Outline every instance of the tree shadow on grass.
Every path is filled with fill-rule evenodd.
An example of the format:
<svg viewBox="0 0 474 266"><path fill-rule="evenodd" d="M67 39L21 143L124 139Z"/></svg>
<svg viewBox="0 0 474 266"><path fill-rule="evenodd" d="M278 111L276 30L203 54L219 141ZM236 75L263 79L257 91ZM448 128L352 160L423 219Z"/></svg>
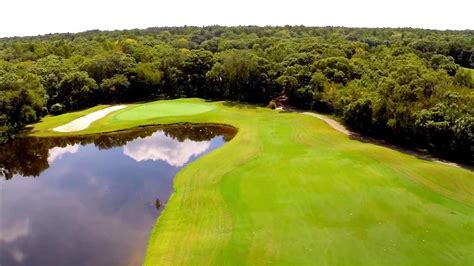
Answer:
<svg viewBox="0 0 474 266"><path fill-rule="evenodd" d="M455 162L440 158L426 151L410 147L397 144L391 143L385 140L366 136L356 132L348 130L349 132L348 136L350 140L355 140L360 142L373 144L395 150L404 154L410 155L422 160L440 163L442 164L465 169L470 171L474 171L474 164L467 162ZM278 113L301 113L304 112L299 110L293 109L283 109ZM333 127L333 126L328 123L329 126ZM337 120L336 122L340 124Z"/></svg>
<svg viewBox="0 0 474 266"><path fill-rule="evenodd" d="M369 143L395 150L404 154L410 155L422 160L440 163L442 164L465 169L470 171L474 171L474 166L469 164L457 162L450 161L436 156L426 151L410 147L397 145L381 139L377 139L352 132L349 136L350 139L365 143Z"/></svg>
<svg viewBox="0 0 474 266"><path fill-rule="evenodd" d="M31 125L27 125L27 126L15 135L15 137L22 137L30 135L35 133L36 132L38 131L33 129L35 128Z"/></svg>
<svg viewBox="0 0 474 266"><path fill-rule="evenodd" d="M256 104L245 103L229 101L225 101L224 100L223 105L227 107L232 107L242 109L255 109L261 106L254 105Z"/></svg>

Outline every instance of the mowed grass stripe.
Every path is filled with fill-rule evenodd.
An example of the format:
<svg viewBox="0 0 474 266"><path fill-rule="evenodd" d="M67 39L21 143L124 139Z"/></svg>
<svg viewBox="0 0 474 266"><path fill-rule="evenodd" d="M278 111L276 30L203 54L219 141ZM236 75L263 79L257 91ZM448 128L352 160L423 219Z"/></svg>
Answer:
<svg viewBox="0 0 474 266"><path fill-rule="evenodd" d="M474 190L474 175L471 171L422 160L387 148L352 140L315 118L294 113L285 113L251 106L208 103L198 99L181 99L177 100L137 104L143 110L165 103L174 105L176 111L184 103L209 105L213 110L192 115L151 117L143 120L124 121L116 118L117 115L140 116L129 107L95 122L83 134L102 132L155 123L164 124L183 122L228 124L239 128L239 132L233 140L217 150L195 161L179 172L175 179L175 192L151 232L145 265L259 265L263 264L296 265L470 265L474 259L474 209L472 194ZM46 125L40 124L33 126L33 135L58 135L48 130ZM68 114L57 118L63 122L76 115ZM55 117L47 118L47 125L56 125Z"/></svg>

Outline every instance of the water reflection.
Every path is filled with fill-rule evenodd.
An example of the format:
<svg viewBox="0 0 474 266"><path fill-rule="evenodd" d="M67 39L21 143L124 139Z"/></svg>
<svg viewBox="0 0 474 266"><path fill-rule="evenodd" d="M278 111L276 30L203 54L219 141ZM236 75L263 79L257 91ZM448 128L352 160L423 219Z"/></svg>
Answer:
<svg viewBox="0 0 474 266"><path fill-rule="evenodd" d="M124 154L138 162L142 161L151 160L155 161L160 160L165 161L169 164L176 167L181 167L190 160L191 157L200 155L201 154L210 148L210 143L206 141L202 141L198 142L189 140L180 141L166 136L164 132L157 132L145 139L139 139L125 145L124 148Z"/></svg>
<svg viewBox="0 0 474 266"><path fill-rule="evenodd" d="M0 163L5 179L0 179L1 191L0 214L0 265L141 265L149 233L159 213L165 205L172 191L172 179L182 166L200 156L220 146L234 135L235 129L216 126L197 126L185 125L162 128L146 128L97 136L66 138L25 138L0 146ZM41 178L22 178L26 176L36 176Z"/></svg>
<svg viewBox="0 0 474 266"><path fill-rule="evenodd" d="M77 144L73 145L68 145L65 147L58 147L50 148L48 152L48 160L47 158L48 164L54 163L53 162L57 159L63 158L62 157L63 155L68 153L73 154L77 152L79 148L79 145Z"/></svg>
<svg viewBox="0 0 474 266"><path fill-rule="evenodd" d="M217 136L221 136L224 141L228 141L234 136L236 132L235 128L217 125L198 125L184 124L182 125L172 125L164 127L152 126L106 134L71 137L39 138L34 137L24 138L20 138L0 146L0 174L7 179L11 178L15 175L38 177L54 160L62 158L66 154L75 154L81 145L93 144L100 150L113 148L126 145L135 140L146 146L148 142L149 149L158 149L153 142L160 145L160 142L181 143L187 141L187 145L191 145L191 142L203 142L208 141ZM146 160L131 150L131 157L139 161ZM166 136L168 140L160 139L160 135L162 137ZM155 154L151 150L149 154ZM134 144L131 146L138 146L138 144ZM163 145L162 150L166 149Z"/></svg>

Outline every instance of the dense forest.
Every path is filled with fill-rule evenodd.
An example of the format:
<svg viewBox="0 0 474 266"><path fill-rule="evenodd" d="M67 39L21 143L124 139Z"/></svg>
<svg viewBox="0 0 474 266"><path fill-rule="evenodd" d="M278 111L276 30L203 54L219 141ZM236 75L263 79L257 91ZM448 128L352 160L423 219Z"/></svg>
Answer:
<svg viewBox="0 0 474 266"><path fill-rule="evenodd" d="M57 114L101 104L183 97L198 97L207 99L238 101L273 106L274 97L286 95L290 105L296 108L334 114L342 119L346 125L358 132L406 146L428 150L436 155L471 164L474 160L474 31L443 31L412 29L380 29L321 27L230 27L213 26L205 27L150 28L143 30L114 31L108 32L92 31L75 34L55 34L32 37L0 38L0 140L5 141L29 124L48 114Z"/></svg>

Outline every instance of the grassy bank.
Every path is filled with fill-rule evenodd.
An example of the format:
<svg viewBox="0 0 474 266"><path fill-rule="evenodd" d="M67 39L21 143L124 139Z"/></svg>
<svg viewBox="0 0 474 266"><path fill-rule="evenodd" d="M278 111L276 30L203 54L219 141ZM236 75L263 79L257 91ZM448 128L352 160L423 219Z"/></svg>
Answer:
<svg viewBox="0 0 474 266"><path fill-rule="evenodd" d="M195 161L178 173L175 179L175 192L166 206L151 234L144 264L151 265L226 265L230 264L329 265L470 265L474 259L474 172L426 161L386 148L353 140L331 128L321 120L309 116L241 105L230 105L222 103L208 103L194 98L131 105L95 122L87 129L78 133L85 134L118 130L142 125L184 122L202 123L207 122L228 124L239 128L239 132L233 140L217 150ZM45 118L43 122L33 126L31 133L38 136L69 135L50 130L102 106L91 110Z"/></svg>

